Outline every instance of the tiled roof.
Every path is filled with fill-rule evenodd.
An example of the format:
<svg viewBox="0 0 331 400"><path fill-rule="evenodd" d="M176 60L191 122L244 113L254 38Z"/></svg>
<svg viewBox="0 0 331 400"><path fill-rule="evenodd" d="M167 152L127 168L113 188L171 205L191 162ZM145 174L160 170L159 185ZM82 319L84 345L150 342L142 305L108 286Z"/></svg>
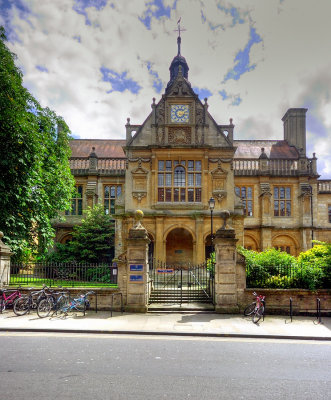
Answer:
<svg viewBox="0 0 331 400"><path fill-rule="evenodd" d="M294 146L290 146L286 141L282 140L234 140L234 146L238 148L235 153L234 158L238 159L258 159L262 152L261 148L264 148L264 153L271 159L290 159L294 160L299 158L299 154L297 150Z"/></svg>
<svg viewBox="0 0 331 400"><path fill-rule="evenodd" d="M72 152L71 157L75 157L79 158L88 157L92 151L92 147L95 148L94 152L98 157L105 158L125 158L125 155L122 146L125 146L126 142L125 140L118 140L104 139L106 140L98 139L75 139L70 141L70 145Z"/></svg>
<svg viewBox="0 0 331 400"><path fill-rule="evenodd" d="M282 159L293 160L298 159L299 155L297 150L294 146L290 146L286 141L280 140L234 140L233 144L237 149L234 156L235 159L258 159L262 152L261 148L264 148L264 152L268 157L270 159ZM122 148L126 144L126 140L96 139L73 139L70 143L73 158L82 158L89 157L93 147L95 148L94 153L100 158L107 158L111 159L116 158L126 158L125 154Z"/></svg>

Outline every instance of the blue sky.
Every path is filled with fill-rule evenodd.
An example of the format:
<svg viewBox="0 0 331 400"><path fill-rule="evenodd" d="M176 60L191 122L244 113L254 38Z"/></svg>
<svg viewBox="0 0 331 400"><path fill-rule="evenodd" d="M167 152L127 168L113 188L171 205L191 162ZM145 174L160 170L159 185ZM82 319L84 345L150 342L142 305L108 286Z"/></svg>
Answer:
<svg viewBox="0 0 331 400"><path fill-rule="evenodd" d="M314 151L318 158L318 167L322 177L331 178L330 151L331 146L331 58L329 48L331 4L329 0L320 0L318 9L310 0L270 0L263 2L256 0L154 0L150 1L134 0L0 0L0 23L5 26L9 40L9 47L18 57L17 61L24 74L24 84L44 106L48 106L64 117L76 138L124 138L126 118L130 117L133 124L142 123L150 111L152 98L160 99L169 79L169 66L177 51L176 34L177 20L182 17L182 53L190 66L189 79L200 99L208 98L209 110L218 124L225 124L233 117L236 139L281 139L283 135L282 117L289 107L307 107L307 145L309 157Z"/></svg>

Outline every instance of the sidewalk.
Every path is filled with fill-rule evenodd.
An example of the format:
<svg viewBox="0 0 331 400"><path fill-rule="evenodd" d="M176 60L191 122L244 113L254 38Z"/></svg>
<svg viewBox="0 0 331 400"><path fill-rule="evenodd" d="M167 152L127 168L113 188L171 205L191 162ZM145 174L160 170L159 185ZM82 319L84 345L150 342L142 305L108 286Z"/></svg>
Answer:
<svg viewBox="0 0 331 400"><path fill-rule="evenodd" d="M57 317L40 319L34 311L25 316L18 317L10 310L6 310L0 317L0 331L51 332L96 333L121 334L140 334L165 335L227 337L288 338L314 340L331 340L331 317L322 317L322 324L317 324L315 317L308 317L294 316L292 323L289 317L283 316L273 316L266 315L264 321L260 321L257 325L252 323L251 318L236 314L232 315L225 314L188 312L184 313L175 312L171 313L157 312L143 314L114 312L112 318L110 312L103 312L87 311L85 318L82 314L70 315L63 319Z"/></svg>

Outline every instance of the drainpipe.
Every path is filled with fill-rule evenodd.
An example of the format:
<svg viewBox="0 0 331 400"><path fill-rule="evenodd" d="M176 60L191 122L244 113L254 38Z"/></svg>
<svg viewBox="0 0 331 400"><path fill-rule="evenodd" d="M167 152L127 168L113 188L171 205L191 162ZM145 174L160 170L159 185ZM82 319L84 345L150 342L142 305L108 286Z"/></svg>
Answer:
<svg viewBox="0 0 331 400"><path fill-rule="evenodd" d="M311 208L311 235L313 241L314 239L314 224L313 207L313 189L311 185L310 186L310 190L311 198L310 202ZM314 246L313 242L312 244L312 248Z"/></svg>

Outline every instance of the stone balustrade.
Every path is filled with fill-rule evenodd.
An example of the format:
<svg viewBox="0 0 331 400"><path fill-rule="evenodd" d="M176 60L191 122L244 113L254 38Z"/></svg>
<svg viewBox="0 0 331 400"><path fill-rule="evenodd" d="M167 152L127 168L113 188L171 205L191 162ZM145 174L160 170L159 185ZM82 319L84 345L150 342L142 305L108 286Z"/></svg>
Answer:
<svg viewBox="0 0 331 400"><path fill-rule="evenodd" d="M317 174L313 167L312 160L314 159L304 159L302 163L301 160L275 159L256 159L233 159L233 168L235 176L263 175L284 176L295 176L303 174Z"/></svg>
<svg viewBox="0 0 331 400"><path fill-rule="evenodd" d="M319 180L318 183L318 193L331 193L331 180Z"/></svg>
<svg viewBox="0 0 331 400"><path fill-rule="evenodd" d="M83 175L87 174L93 170L93 172L97 172L98 175L124 175L126 167L126 158L113 158L115 159L107 158L97 158L92 161L94 161L93 166L89 157L81 158L73 157L69 160L71 171L74 175Z"/></svg>

